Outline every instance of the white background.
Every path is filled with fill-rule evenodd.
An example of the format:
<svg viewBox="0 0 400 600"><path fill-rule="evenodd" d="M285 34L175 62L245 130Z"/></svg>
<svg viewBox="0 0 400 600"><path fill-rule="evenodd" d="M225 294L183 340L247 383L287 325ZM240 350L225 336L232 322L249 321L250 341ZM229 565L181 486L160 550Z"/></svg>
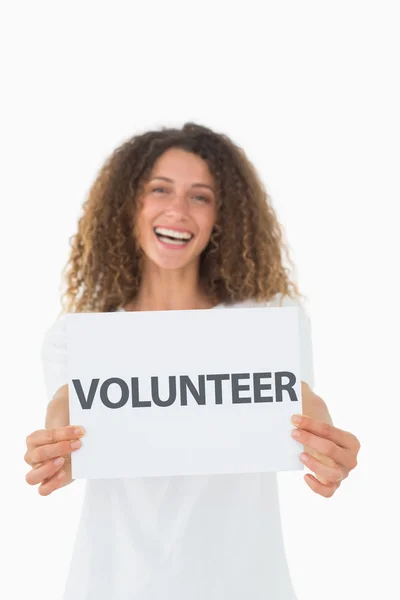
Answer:
<svg viewBox="0 0 400 600"><path fill-rule="evenodd" d="M259 170L279 216L295 262L300 289L307 295L313 330L315 390L327 403L336 426L356 434L362 444L358 466L330 500L313 493L299 472L279 474L283 531L289 566L299 600L398 598L399 490L398 432L399 421L399 261L400 121L399 64L400 48L398 2L313 1L291 2L214 2L199 3L89 2L4 2L0 22L2 102L1 119L1 346L2 454L0 598L61 599L79 517L83 487L80 481L45 498L24 481L29 467L23 462L26 435L44 426L46 405L39 350L44 333L58 314L60 273L69 253L68 238L74 233L81 205L105 157L126 138L150 128L193 120L227 134L244 149Z"/></svg>

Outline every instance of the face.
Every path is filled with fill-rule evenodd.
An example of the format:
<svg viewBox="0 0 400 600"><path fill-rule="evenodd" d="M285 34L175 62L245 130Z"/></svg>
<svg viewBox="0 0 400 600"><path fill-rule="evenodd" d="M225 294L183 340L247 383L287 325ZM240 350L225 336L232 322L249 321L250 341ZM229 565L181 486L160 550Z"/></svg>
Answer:
<svg viewBox="0 0 400 600"><path fill-rule="evenodd" d="M202 252L208 244L216 217L216 193L214 181L205 162L199 156L177 148L170 148L157 160L145 185L137 215L136 236L146 258L162 269L181 269L187 267L198 268L199 259Z"/></svg>

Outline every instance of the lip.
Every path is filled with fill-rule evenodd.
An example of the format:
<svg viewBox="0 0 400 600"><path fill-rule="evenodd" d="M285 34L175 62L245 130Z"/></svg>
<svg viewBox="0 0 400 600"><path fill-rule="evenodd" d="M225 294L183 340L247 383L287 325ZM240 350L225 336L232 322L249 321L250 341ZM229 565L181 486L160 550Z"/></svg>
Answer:
<svg viewBox="0 0 400 600"><path fill-rule="evenodd" d="M166 243L161 240L156 236L156 242L164 248L170 250L183 250L187 248L187 246L191 243L191 239L186 243L184 245L180 244L176 244Z"/></svg>

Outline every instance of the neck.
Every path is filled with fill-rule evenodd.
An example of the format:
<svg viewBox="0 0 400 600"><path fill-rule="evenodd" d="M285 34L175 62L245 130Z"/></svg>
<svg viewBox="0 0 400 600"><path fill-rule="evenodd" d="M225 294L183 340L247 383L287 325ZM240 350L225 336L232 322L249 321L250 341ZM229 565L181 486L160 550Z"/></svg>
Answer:
<svg viewBox="0 0 400 600"><path fill-rule="evenodd" d="M159 269L154 266L147 266L143 273L141 285L137 296L125 306L125 310L143 311L160 310L177 310L200 309L212 308L216 303L205 294L201 287L198 277L197 271L191 270L171 270Z"/></svg>

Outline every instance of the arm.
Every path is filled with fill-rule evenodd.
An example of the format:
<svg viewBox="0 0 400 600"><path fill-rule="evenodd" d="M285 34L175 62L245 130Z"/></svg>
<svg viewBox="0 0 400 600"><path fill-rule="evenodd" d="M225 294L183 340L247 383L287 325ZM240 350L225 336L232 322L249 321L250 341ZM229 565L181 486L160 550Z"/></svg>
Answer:
<svg viewBox="0 0 400 600"><path fill-rule="evenodd" d="M45 422L45 429L54 429L70 425L69 409L69 405L68 384L66 384L57 390L47 407Z"/></svg>
<svg viewBox="0 0 400 600"><path fill-rule="evenodd" d="M322 398L317 395L313 392L308 384L302 381L301 383L302 393L303 414L311 417L320 421L333 425L333 423L326 404Z"/></svg>

